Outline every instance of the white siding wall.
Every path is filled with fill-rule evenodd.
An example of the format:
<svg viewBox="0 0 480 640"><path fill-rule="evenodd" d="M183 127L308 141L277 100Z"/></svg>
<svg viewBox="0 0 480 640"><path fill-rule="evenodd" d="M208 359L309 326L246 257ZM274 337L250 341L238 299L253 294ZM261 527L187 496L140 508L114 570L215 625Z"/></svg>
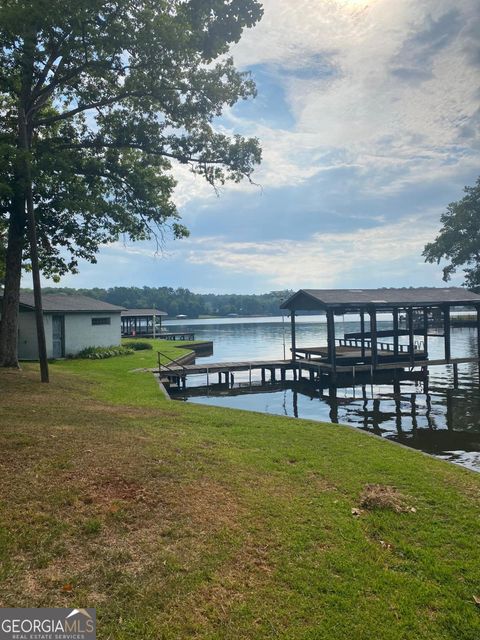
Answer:
<svg viewBox="0 0 480 640"><path fill-rule="evenodd" d="M18 352L18 356L20 360L38 360L38 355L37 337L36 328L35 313L32 311L21 311L19 315L19 329ZM47 354L48 357L52 357L52 320L50 314L44 314L44 319Z"/></svg>
<svg viewBox="0 0 480 640"><path fill-rule="evenodd" d="M65 314L65 355L74 355L86 347L95 346L104 346L119 345L121 341L121 329L120 312L116 313L77 313ZM92 317L105 318L110 317L110 325L92 325Z"/></svg>
<svg viewBox="0 0 480 640"><path fill-rule="evenodd" d="M120 313L110 313L73 313L55 314L65 316L65 355L74 355L86 347L119 345L121 341L121 328ZM35 318L34 312L20 312L19 325L19 360L38 360L38 354ZM47 352L49 358L53 358L52 325L52 314L45 312L44 317ZM92 317L110 318L110 325L92 325Z"/></svg>

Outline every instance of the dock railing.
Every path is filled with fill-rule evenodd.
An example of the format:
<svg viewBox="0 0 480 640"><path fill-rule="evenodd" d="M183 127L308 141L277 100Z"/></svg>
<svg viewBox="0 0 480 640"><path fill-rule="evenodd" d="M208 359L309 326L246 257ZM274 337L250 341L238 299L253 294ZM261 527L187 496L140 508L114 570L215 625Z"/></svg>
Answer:
<svg viewBox="0 0 480 640"><path fill-rule="evenodd" d="M161 357L162 357L168 360L170 363L175 365L175 367L180 367L183 373L186 369L186 367L176 359L172 358L163 352L157 351L158 370L160 376L161 372L162 366L173 374L178 376L179 372L173 369L169 364L165 363L162 365Z"/></svg>
<svg viewBox="0 0 480 640"><path fill-rule="evenodd" d="M348 346L358 348L362 348L362 340L359 338L337 338L336 343L340 346ZM377 346L380 350L392 352L396 349L394 343L381 342L377 342ZM409 353L409 345L399 344L398 349L399 353ZM419 350L424 350L424 343L416 341L415 344L415 348ZM371 339L364 339L364 344L365 348L371 349Z"/></svg>

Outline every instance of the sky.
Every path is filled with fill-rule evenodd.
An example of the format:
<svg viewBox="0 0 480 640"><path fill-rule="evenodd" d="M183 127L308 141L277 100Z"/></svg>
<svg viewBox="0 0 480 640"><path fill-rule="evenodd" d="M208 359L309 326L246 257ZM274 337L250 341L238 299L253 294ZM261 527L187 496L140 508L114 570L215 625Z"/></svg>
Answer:
<svg viewBox="0 0 480 640"><path fill-rule="evenodd" d="M279 289L405 286L442 286L440 266L425 264L421 255L425 243L434 239L447 204L462 197L464 186L474 183L479 173L480 147L480 8L477 0L264 0L264 18L255 28L247 31L232 51L238 69L250 70L257 85L258 97L225 110L215 127L225 132L259 137L264 160L253 176L255 184L227 185L217 195L208 184L182 167L174 169L178 182L174 199L191 234L187 240L167 240L163 253L156 256L154 243L116 243L102 249L96 265L80 264L80 274L65 276L59 285L75 287L148 286L184 287L199 293L260 293ZM461 284L461 275L452 284Z"/></svg>

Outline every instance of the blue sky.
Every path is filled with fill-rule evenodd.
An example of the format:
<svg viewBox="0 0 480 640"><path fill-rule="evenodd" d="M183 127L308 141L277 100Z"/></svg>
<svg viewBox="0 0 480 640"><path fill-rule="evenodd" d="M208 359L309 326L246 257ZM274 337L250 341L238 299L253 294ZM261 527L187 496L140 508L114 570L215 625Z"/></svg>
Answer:
<svg viewBox="0 0 480 640"><path fill-rule="evenodd" d="M223 131L260 137L264 160L253 179L262 187L246 184L225 186L218 197L209 186L183 168L174 168L179 182L175 198L191 236L186 241L167 241L163 255L155 257L153 244L116 244L102 249L97 265L80 264L80 274L63 278L60 285L77 287L110 286L183 286L199 292L262 292L276 289L308 287L359 287L441 285L441 269L423 262L421 255L424 244L434 238L447 203L462 197L463 185L472 184L480 172L480 49L477 38L480 26L479 0L365 0L264 0L265 18L232 49L238 68L250 70L257 83L258 98L227 110L216 126Z"/></svg>

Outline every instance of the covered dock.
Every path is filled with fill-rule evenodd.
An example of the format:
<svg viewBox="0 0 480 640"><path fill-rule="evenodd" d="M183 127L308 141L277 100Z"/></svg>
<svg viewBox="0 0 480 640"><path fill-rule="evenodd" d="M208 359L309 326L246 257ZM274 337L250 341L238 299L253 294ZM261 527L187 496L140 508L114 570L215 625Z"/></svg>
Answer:
<svg viewBox="0 0 480 640"><path fill-rule="evenodd" d="M162 330L162 318L168 315L166 312L155 309L127 309L121 312L121 331L122 337L146 337L153 338L158 337Z"/></svg>
<svg viewBox="0 0 480 640"><path fill-rule="evenodd" d="M305 365L310 369L313 365L329 375L331 382L336 382L337 374L365 370L376 371L420 367L424 368L432 364L428 352L429 337L433 335L444 339L444 359L435 359L435 364L462 363L462 358L454 358L451 352L451 310L456 307L467 307L475 309L478 344L478 352L473 360L477 362L480 358L480 296L461 287L444 288L331 289L301 289L282 304L281 308L290 311L291 327L291 348L292 360L300 369ZM298 312L313 312L326 313L327 327L327 345L298 346L296 336L296 317ZM337 336L336 316L342 316L354 313L359 319L359 331L352 332ZM442 318L442 333L432 333L429 319L433 314ZM391 328L378 330L378 317L381 313L391 315ZM400 315L406 319L400 326ZM473 358L466 358L465 362L471 362Z"/></svg>

